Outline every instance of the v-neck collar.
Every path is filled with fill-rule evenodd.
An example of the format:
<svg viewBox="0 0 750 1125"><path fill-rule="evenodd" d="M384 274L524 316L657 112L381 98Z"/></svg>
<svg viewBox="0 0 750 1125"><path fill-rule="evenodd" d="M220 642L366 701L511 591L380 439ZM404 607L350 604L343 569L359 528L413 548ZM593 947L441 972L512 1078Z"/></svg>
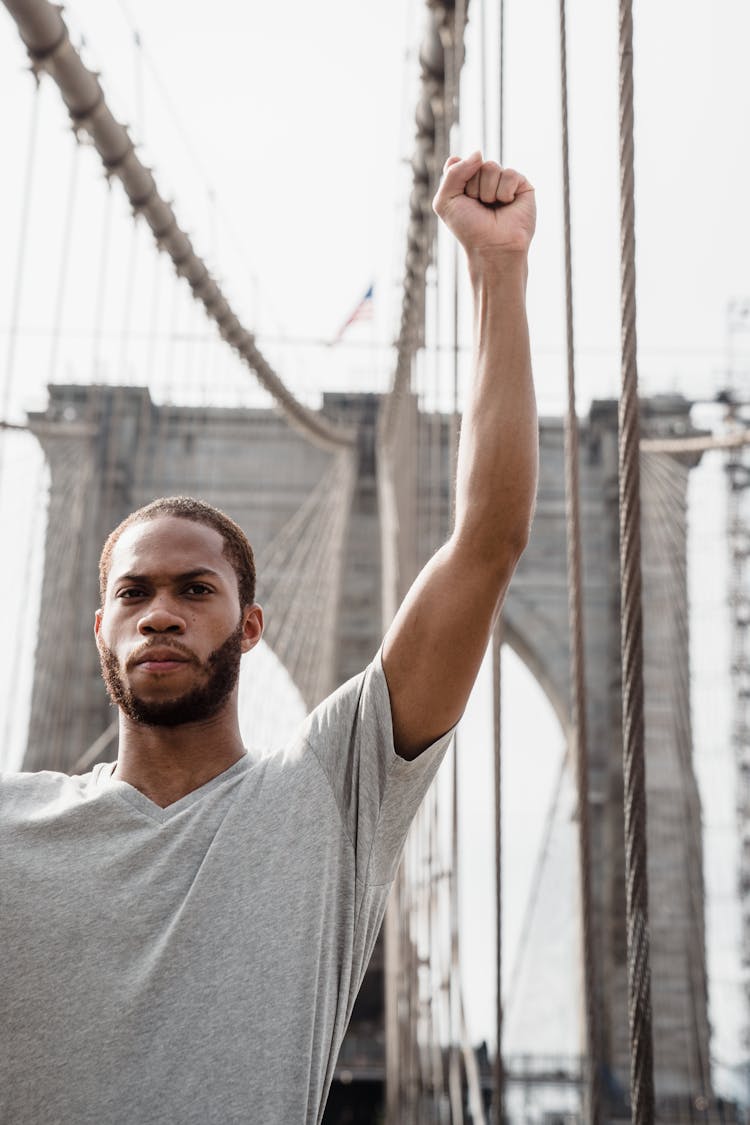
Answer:
<svg viewBox="0 0 750 1125"><path fill-rule="evenodd" d="M224 783L247 771L250 765L250 757L246 751L243 757L215 777L166 807L162 807L152 800L131 784L113 776L117 763L106 763L96 777L97 784L104 783L135 809L160 823L164 823L197 802Z"/></svg>

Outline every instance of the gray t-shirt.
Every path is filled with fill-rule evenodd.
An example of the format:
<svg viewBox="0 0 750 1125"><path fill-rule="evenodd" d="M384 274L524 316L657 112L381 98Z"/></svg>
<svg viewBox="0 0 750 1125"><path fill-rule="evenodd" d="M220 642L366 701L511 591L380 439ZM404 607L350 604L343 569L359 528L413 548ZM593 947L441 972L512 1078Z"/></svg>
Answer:
<svg viewBox="0 0 750 1125"><path fill-rule="evenodd" d="M379 655L371 666L315 709L286 749L266 759L248 755L210 782L163 810L129 784L112 778L110 764L78 778L50 772L4 776L0 789L0 1121L17 1125L309 1125L320 1121L340 1044L383 916L387 895L408 828L451 736L447 735L411 764L394 753L388 691Z"/></svg>

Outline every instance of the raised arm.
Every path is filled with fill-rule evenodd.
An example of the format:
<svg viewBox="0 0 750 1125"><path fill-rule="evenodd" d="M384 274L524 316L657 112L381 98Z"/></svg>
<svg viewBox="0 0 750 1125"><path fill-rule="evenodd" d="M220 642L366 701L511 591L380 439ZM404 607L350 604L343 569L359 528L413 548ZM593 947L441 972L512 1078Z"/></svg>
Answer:
<svg viewBox="0 0 750 1125"><path fill-rule="evenodd" d="M412 759L458 721L465 707L513 571L528 539L537 484L538 433L525 306L528 250L535 227L534 191L521 174L483 159L479 153L465 159L448 158L433 208L465 248L474 301L474 374L462 422L457 471L455 527L450 538L420 573L386 634L383 661L391 701L396 747L400 756Z"/></svg>

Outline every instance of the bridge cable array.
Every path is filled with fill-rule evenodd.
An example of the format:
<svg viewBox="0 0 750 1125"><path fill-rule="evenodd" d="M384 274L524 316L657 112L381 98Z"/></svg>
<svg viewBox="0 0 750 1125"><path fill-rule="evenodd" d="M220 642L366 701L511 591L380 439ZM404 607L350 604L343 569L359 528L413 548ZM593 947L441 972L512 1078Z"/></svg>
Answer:
<svg viewBox="0 0 750 1125"><path fill-rule="evenodd" d="M96 75L85 66L70 40L67 26L60 11L45 0L2 0L14 18L37 73L47 71L57 84L76 128L90 135L109 175L120 179L135 213L143 215L151 229L158 248L168 254L178 275L186 278L196 299L202 303L207 315L217 326L222 337L239 355L284 411L289 420L323 448L334 449L353 444L354 436L351 432L306 407L296 399L256 346L254 337L240 322L202 258L196 253L188 236L180 227L172 206L160 194L152 172L141 163L127 129L116 121L108 107L103 90Z"/></svg>

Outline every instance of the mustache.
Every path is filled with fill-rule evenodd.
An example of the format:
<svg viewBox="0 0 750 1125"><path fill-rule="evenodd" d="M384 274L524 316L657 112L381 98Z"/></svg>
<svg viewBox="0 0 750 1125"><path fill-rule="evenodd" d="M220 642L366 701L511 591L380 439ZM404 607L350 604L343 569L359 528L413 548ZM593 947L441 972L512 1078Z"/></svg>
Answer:
<svg viewBox="0 0 750 1125"><path fill-rule="evenodd" d="M180 655L187 662L198 663L195 654L186 646L174 641L166 642L162 639L157 638L152 641L145 642L137 648L129 655L125 666L128 671L148 656L149 652L154 649L169 649Z"/></svg>

